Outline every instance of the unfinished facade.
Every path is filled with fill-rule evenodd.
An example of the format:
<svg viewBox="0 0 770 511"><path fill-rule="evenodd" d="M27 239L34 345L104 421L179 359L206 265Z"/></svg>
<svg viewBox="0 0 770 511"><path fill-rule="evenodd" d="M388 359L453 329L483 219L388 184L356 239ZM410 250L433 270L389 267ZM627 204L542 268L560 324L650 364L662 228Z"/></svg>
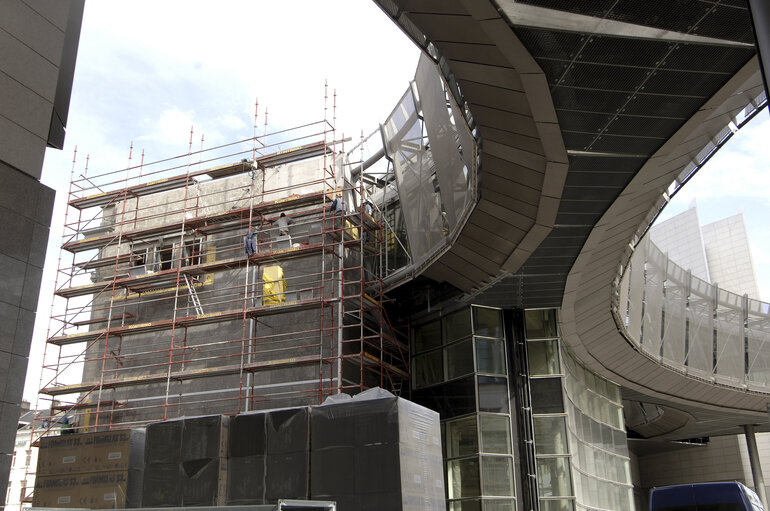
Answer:
<svg viewBox="0 0 770 511"><path fill-rule="evenodd" d="M408 376L406 339L389 324L381 306L380 259L383 237L373 211L363 212L362 188L351 185L349 166L329 124L324 121L249 142L251 149L236 145L200 151L153 165L142 164L110 174L73 179L63 253L72 259L59 270L56 295L63 300L63 310L54 312L41 393L56 399L52 410L65 414L81 430L131 426L174 417L315 404L337 392L355 393L377 385L400 392Z"/></svg>

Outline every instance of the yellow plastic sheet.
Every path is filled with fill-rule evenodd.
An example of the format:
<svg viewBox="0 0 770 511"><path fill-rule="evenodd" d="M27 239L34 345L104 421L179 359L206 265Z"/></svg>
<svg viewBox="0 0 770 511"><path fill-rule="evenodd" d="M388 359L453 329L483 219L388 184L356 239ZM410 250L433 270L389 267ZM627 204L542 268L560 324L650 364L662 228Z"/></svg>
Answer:
<svg viewBox="0 0 770 511"><path fill-rule="evenodd" d="M283 267L277 266L268 266L263 269L263 304L267 305L285 303L286 299L286 283L284 276Z"/></svg>

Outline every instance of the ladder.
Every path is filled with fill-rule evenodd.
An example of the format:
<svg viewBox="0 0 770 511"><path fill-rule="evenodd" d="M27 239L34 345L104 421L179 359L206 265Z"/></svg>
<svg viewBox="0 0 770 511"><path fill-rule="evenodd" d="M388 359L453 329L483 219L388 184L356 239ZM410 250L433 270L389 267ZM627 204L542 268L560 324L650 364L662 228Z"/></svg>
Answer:
<svg viewBox="0 0 770 511"><path fill-rule="evenodd" d="M203 309L196 291L187 274L185 274L184 278L190 297L192 301L197 315L203 315L204 313Z"/></svg>

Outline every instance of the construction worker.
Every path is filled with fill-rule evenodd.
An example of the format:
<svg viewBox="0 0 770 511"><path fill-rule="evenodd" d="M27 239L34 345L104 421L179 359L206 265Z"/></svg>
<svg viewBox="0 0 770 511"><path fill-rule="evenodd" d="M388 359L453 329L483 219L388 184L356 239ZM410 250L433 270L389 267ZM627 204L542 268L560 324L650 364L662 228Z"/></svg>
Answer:
<svg viewBox="0 0 770 511"><path fill-rule="evenodd" d="M289 226L293 221L287 217L285 213L281 213L279 218L275 222L279 232L279 236L289 235Z"/></svg>
<svg viewBox="0 0 770 511"><path fill-rule="evenodd" d="M74 425L69 417L65 416L61 421L60 435L64 435L73 434L74 432Z"/></svg>
<svg viewBox="0 0 770 511"><path fill-rule="evenodd" d="M337 194L335 198L331 203L329 210L330 212L334 212L335 216L342 215L346 210L343 198L342 198L341 194Z"/></svg>

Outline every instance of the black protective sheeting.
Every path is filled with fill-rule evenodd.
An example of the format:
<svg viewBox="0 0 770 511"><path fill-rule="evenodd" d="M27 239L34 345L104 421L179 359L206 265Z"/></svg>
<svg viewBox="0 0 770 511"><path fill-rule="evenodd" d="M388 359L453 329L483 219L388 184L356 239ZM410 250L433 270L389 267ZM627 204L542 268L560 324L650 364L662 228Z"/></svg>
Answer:
<svg viewBox="0 0 770 511"><path fill-rule="evenodd" d="M228 468L227 493L227 505L265 504L266 455L249 455L229 459Z"/></svg>
<svg viewBox="0 0 770 511"><path fill-rule="evenodd" d="M230 426L229 461L227 479L227 505L241 505L274 503L280 498L307 499L309 490L309 421L310 413L308 408L295 408L243 414L233 417Z"/></svg>
<svg viewBox="0 0 770 511"><path fill-rule="evenodd" d="M267 455L301 452L307 452L309 448L309 408L296 408L291 409L271 411L266 414Z"/></svg>
<svg viewBox="0 0 770 511"><path fill-rule="evenodd" d="M439 414L376 388L349 399L311 408L311 499L337 501L338 511L357 511L361 509L404 510L444 510L443 475L440 444Z"/></svg>
<svg viewBox="0 0 770 511"><path fill-rule="evenodd" d="M213 459L189 461L182 463L182 506L213 506L217 505L218 491L218 486L220 474L220 464L227 462L218 458Z"/></svg>
<svg viewBox="0 0 770 511"><path fill-rule="evenodd" d="M146 429L145 452L145 464L164 463L174 463L179 461L182 439L183 423L180 419L149 424Z"/></svg>
<svg viewBox="0 0 770 511"><path fill-rule="evenodd" d="M180 457L181 461L186 461L216 458L225 454L220 451L222 440L223 430L225 418L219 414L212 416L208 416L185 419L182 421L183 425L181 450Z"/></svg>
<svg viewBox="0 0 770 511"><path fill-rule="evenodd" d="M146 466L144 472L142 498L142 507L178 507L182 505L182 473L178 463L155 463Z"/></svg>
<svg viewBox="0 0 770 511"><path fill-rule="evenodd" d="M231 421L230 428L230 436L228 450L228 458L250 457L266 454L266 448L265 413L246 413L234 416Z"/></svg>

